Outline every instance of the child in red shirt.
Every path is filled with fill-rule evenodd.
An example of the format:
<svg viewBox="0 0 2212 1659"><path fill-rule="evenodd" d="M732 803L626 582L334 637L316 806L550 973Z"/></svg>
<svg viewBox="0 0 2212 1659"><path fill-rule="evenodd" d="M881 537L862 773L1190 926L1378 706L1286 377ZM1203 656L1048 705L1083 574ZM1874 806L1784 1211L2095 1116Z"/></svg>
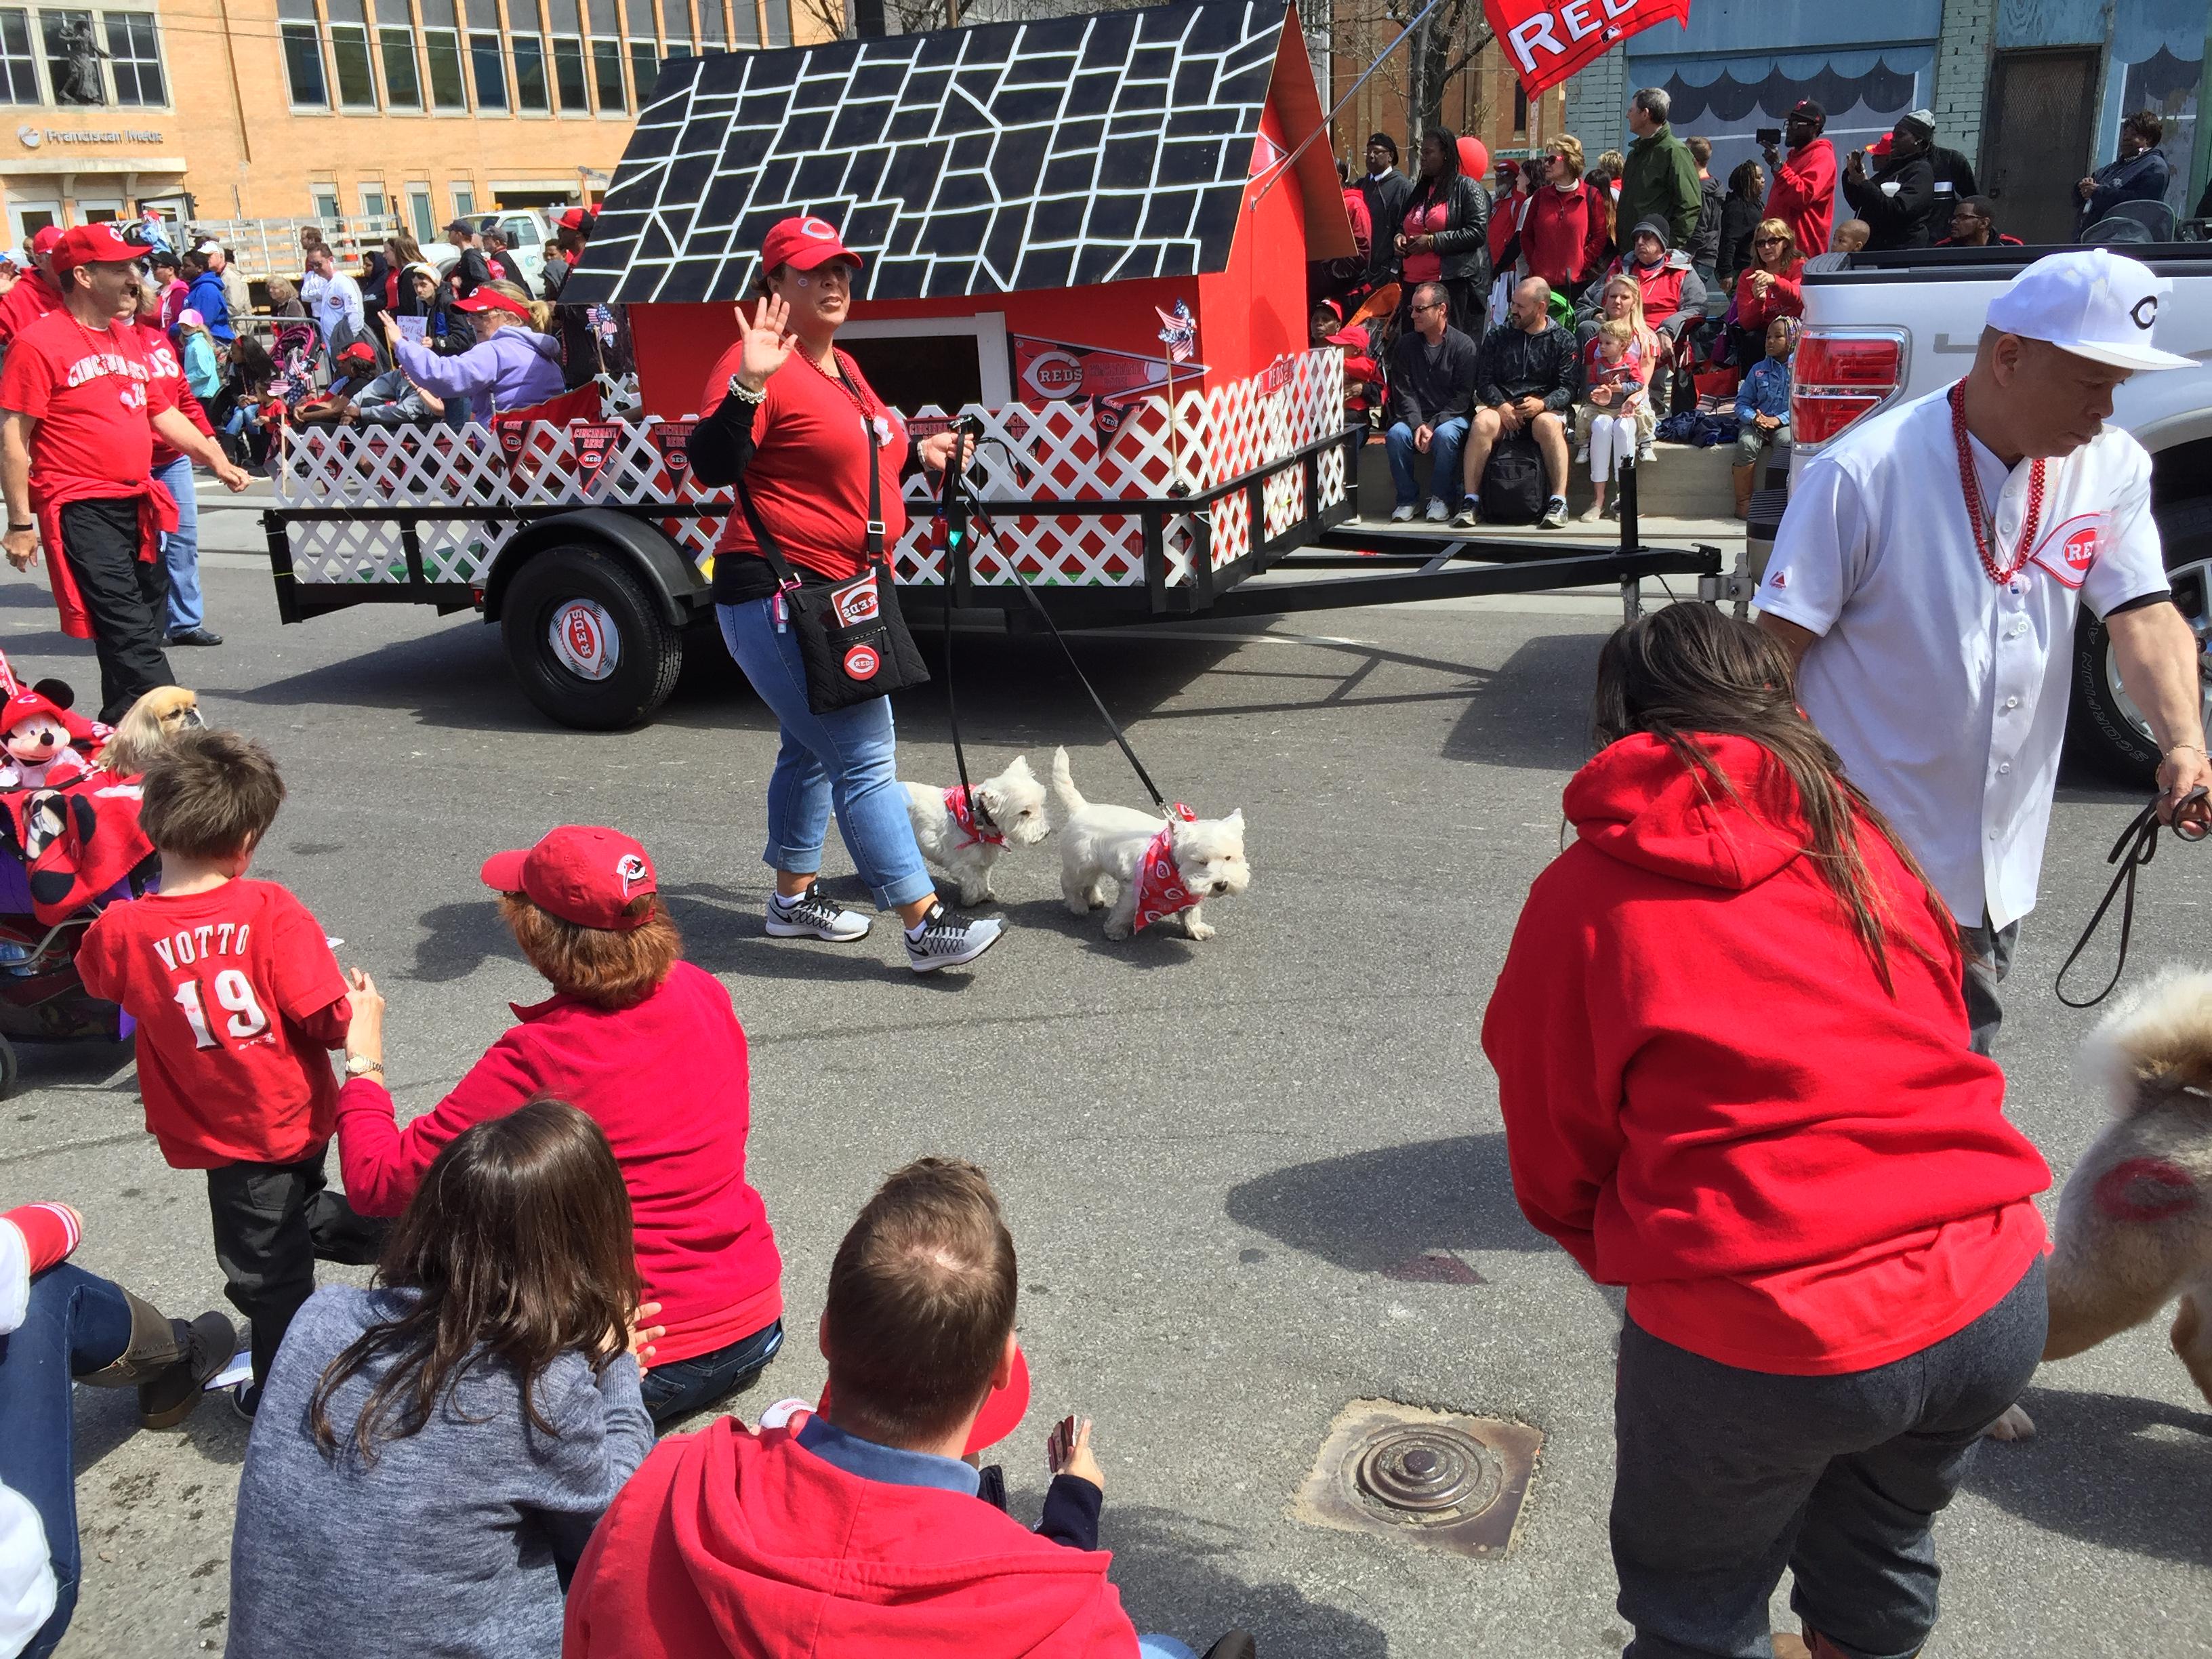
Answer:
<svg viewBox="0 0 2212 1659"><path fill-rule="evenodd" d="M172 1168L206 1170L216 1245L231 1302L251 1319L253 1382L238 1399L249 1416L287 1325L314 1289L314 1258L361 1265L375 1261L387 1224L366 1220L325 1186L325 1164L338 1093L325 1051L343 1047L351 1012L348 987L316 919L280 884L243 878L253 852L276 816L285 793L273 761L262 746L227 731L191 730L178 733L144 775L141 823L163 859L161 891L106 910L88 930L76 960L87 990L120 1004L137 1023L136 1049L147 1124Z"/></svg>

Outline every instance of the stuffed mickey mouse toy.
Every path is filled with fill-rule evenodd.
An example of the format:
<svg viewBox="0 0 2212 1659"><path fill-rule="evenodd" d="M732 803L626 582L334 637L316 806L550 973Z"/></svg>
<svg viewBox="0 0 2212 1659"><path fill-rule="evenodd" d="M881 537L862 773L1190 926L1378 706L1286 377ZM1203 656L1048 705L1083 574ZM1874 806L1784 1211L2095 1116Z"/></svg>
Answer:
<svg viewBox="0 0 2212 1659"><path fill-rule="evenodd" d="M21 689L0 705L0 750L4 750L4 760L0 760L0 789L13 790L56 787L83 775L92 769L73 744L94 738L93 726L48 694L48 682L40 687Z"/></svg>

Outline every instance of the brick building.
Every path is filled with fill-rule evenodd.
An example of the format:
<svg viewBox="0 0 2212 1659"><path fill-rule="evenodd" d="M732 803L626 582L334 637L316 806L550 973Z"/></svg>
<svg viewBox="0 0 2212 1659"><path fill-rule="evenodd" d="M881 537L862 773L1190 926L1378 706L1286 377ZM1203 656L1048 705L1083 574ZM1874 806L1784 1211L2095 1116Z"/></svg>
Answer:
<svg viewBox="0 0 2212 1659"><path fill-rule="evenodd" d="M1526 96L1500 48L1492 42L1447 87L1443 112L1443 123L1455 132L1480 137L1494 156L1525 157L1571 128L1565 121L1565 91L1556 88L1532 100ZM1387 70L1370 79L1335 121L1334 136L1337 154L1351 162L1355 175L1364 170L1364 149L1368 135L1378 131L1391 135L1404 152L1410 125L1399 78ZM1340 24L1338 41L1330 55L1333 104L1342 98L1372 61L1358 27ZM1401 154L1401 167L1410 173L1415 162L1411 154ZM1401 46L1397 56L1401 64L1407 49Z"/></svg>
<svg viewBox="0 0 2212 1659"><path fill-rule="evenodd" d="M0 90L14 108L14 132L0 124L0 186L9 241L19 244L40 226L121 216L145 202L210 221L394 214L425 239L455 214L568 201L611 173L664 58L769 45L821 37L817 1L778 0L123 0L119 9L0 4Z"/></svg>

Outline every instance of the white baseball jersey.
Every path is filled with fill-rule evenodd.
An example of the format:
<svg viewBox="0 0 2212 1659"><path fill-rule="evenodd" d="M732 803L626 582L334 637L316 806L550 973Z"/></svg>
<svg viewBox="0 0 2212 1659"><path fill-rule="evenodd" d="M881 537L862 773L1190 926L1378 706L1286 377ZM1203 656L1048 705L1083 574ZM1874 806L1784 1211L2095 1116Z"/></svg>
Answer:
<svg viewBox="0 0 2212 1659"><path fill-rule="evenodd" d="M1799 702L1841 755L1846 774L1889 818L1962 926L2004 927L2033 908L2064 733L2076 607L2086 603L2095 615L2168 588L2149 501L2150 458L2130 434L2110 427L2073 454L2047 462L2044 507L2027 564L2005 585L1992 583L1979 561L1966 509L1946 388L1860 423L1808 465L1795 486L1755 605L1821 636L1808 649L1798 679ZM1982 500L1996 520L1991 552L2001 569L2013 562L2027 514L2031 462L2009 468L1970 436Z"/></svg>

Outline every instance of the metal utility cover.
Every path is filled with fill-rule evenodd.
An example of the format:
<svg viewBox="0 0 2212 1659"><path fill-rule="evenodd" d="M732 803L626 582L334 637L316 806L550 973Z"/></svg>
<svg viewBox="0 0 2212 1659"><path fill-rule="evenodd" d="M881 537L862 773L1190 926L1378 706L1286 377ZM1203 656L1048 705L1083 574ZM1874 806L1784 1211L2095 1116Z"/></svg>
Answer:
<svg viewBox="0 0 2212 1659"><path fill-rule="evenodd" d="M1510 1553L1543 1441L1542 1431L1521 1422L1443 1412L1381 1400L1353 1401L1340 1413L1290 1508L1293 1518L1309 1524L1380 1535L1414 1545L1480 1559Z"/></svg>

